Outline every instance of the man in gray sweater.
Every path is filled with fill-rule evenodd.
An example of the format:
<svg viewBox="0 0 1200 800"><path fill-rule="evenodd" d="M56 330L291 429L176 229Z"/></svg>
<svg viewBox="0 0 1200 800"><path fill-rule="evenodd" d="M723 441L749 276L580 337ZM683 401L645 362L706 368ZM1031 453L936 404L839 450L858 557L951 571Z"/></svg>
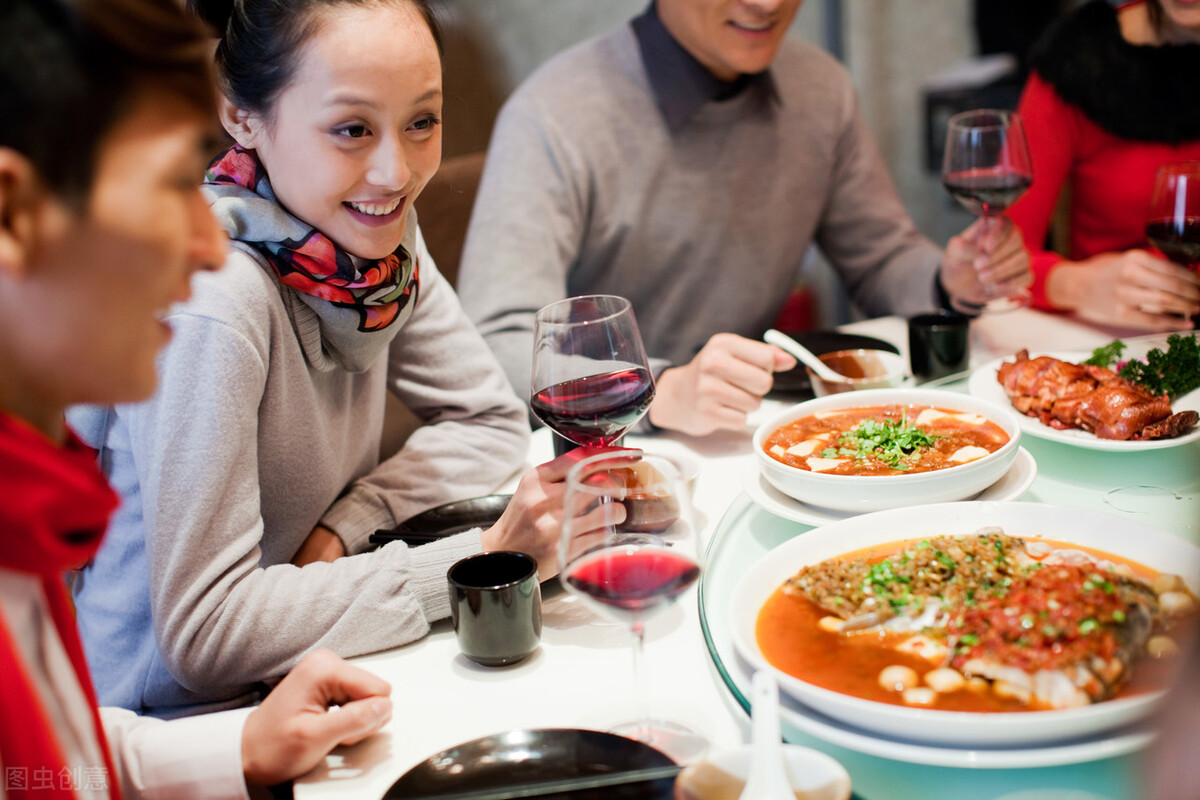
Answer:
<svg viewBox="0 0 1200 800"><path fill-rule="evenodd" d="M658 0L630 24L567 50L540 68L508 100L497 121L465 248L457 288L465 308L500 360L519 395L529 397L533 318L538 308L563 297L591 293L614 293L631 299L658 382L649 422L699 436L720 429L739 429L772 385L772 373L795 364L789 355L758 340L776 317L813 242L840 273L856 304L868 314L913 313L931 309L953 296L979 304L989 298L983 280L1004 294L1029 282L1028 261L1020 236L1007 221L984 233L978 223L950 241L945 253L918 233L903 207L861 115L849 75L831 56L811 45L784 38L802 0Z"/></svg>

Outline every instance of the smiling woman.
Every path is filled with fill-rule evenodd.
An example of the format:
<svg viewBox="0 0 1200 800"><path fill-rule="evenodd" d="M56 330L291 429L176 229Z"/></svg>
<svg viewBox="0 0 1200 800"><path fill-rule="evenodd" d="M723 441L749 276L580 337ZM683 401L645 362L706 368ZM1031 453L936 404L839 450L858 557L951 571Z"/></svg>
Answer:
<svg viewBox="0 0 1200 800"><path fill-rule="evenodd" d="M234 92L222 102L221 117L226 129L242 149L253 152L269 176L278 202L289 212L321 232L340 249L364 259L383 259L395 251L404 235L413 202L438 168L441 152L442 81L438 43L422 6L402 2L387 10L388 24L380 24L380 11L366 6L335 14L329 10L314 13L321 30L297 62L293 80L267 105L254 97L243 99ZM399 50L392 43L399 36L411 45ZM352 51L358 58L342 57Z"/></svg>
<svg viewBox="0 0 1200 800"><path fill-rule="evenodd" d="M108 542L75 588L78 614L101 697L128 708L176 713L248 702L313 646L353 655L399 645L424 635L430 622L450 614L443 576L451 563L485 549L518 549L539 559L543 579L553 576L558 491L569 460L528 472L500 521L410 551L401 541L368 553L370 534L436 505L493 491L523 463L529 434L523 408L428 253L412 206L440 161L442 94L439 37L424 0L202 0L192 4L222 34L216 50L221 122L235 143L209 165L202 191L233 242L223 270L195 284L193 297L167 317L174 337L161 358L162 386L152 401L136 406L78 409L74 415L86 439L98 449L124 499ZM397 454L380 461L385 399L389 391L425 423Z"/></svg>

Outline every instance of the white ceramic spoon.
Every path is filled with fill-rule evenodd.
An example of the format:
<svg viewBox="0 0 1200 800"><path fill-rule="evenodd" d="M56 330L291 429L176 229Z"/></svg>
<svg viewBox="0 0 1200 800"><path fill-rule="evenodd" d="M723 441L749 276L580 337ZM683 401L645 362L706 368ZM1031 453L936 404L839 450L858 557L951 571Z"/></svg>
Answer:
<svg viewBox="0 0 1200 800"><path fill-rule="evenodd" d="M763 336L764 341L779 347L795 357L809 367L821 378L826 381L838 383L843 383L848 377L833 370L809 350L791 337L775 329L768 329Z"/></svg>
<svg viewBox="0 0 1200 800"><path fill-rule="evenodd" d="M778 709L779 702L777 681L766 669L760 669L753 676L751 688L752 750L749 778L738 800L796 800L786 770Z"/></svg>

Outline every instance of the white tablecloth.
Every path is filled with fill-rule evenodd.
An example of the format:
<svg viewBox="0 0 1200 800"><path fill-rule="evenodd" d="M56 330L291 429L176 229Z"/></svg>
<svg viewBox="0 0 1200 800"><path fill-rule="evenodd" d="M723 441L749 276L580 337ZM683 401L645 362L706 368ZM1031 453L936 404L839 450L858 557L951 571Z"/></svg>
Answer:
<svg viewBox="0 0 1200 800"><path fill-rule="evenodd" d="M503 668L482 668L460 655L448 620L436 624L431 634L417 643L354 661L392 682L395 717L380 734L359 745L338 750L294 788L297 798L381 797L396 778L434 753L465 741L514 728L602 728L634 717L630 636L626 627L590 613L561 590L547 593L544 604L544 629L540 649L523 663ZM645 665L656 712L703 730L716 747L732 746L748 739L748 720L717 675L703 641L694 587L677 604L647 624ZM708 536L741 490L741 480L755 424L783 406L770 400L753 415L745 430L696 439L682 436L627 437L627 444L658 452L686 452L702 461L695 485L695 504L701 517L702 536ZM1094 328L1060 317L1025 310L985 317L971 323L972 365L977 365L1020 349L1091 349L1127 332ZM905 321L892 317L851 324L843 329L886 339L907 352ZM539 463L552 457L548 430L535 434L528 463Z"/></svg>

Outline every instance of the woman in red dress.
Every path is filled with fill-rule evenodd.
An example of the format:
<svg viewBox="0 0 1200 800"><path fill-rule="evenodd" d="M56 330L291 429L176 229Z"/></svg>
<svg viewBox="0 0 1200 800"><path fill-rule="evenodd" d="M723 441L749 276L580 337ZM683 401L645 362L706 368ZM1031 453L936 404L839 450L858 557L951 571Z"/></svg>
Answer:
<svg viewBox="0 0 1200 800"><path fill-rule="evenodd" d="M1200 68L1200 4L1175 0L1140 0L1115 7L1104 0L1092 0L1050 30L1033 51L1031 75L1020 103L1034 167L1034 185L1008 212L1022 232L1032 255L1034 305L1045 309L1074 312L1087 319L1112 325L1150 330L1191 329L1191 318L1200 311L1200 277L1149 249L1143 231L1156 169L1164 163L1200 159L1200 110L1191 78ZM1069 189L1069 258L1042 248L1062 190Z"/></svg>

